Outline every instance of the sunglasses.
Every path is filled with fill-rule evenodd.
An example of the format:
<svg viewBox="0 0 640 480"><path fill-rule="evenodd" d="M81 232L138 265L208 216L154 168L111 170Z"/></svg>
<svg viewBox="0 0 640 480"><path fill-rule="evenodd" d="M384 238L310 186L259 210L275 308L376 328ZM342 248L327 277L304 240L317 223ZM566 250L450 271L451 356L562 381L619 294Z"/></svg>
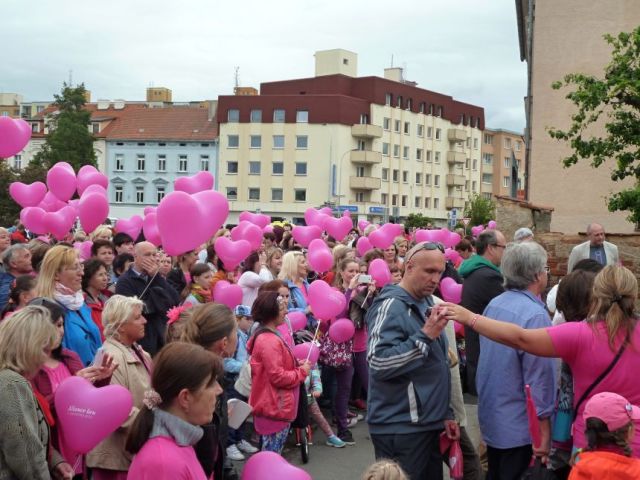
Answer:
<svg viewBox="0 0 640 480"><path fill-rule="evenodd" d="M421 251L426 250L430 251L434 250L438 250L444 254L444 248L442 244L433 242L422 242L419 246L419 248L414 247L415 249L411 255L404 259L407 263L416 254Z"/></svg>

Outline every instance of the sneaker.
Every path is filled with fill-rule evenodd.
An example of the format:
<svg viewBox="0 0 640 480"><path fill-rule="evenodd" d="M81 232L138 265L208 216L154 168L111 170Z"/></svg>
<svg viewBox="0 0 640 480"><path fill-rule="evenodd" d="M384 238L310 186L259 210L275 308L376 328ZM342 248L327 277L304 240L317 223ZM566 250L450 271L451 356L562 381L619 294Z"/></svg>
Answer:
<svg viewBox="0 0 640 480"><path fill-rule="evenodd" d="M364 415L363 414L350 411L348 411L347 414L347 418L351 419L354 418L358 421L362 421L364 419Z"/></svg>
<svg viewBox="0 0 640 480"><path fill-rule="evenodd" d="M338 433L338 437L347 445L355 445L355 442L353 438L352 434L350 430L345 430L343 431Z"/></svg>
<svg viewBox="0 0 640 480"><path fill-rule="evenodd" d="M342 448L347 444L335 435L331 435L326 441L326 445L329 446L337 448Z"/></svg>
<svg viewBox="0 0 640 480"><path fill-rule="evenodd" d="M358 422L358 418L354 418L356 417L352 418L349 418L347 422L347 428L351 428L355 426Z"/></svg>
<svg viewBox="0 0 640 480"><path fill-rule="evenodd" d="M242 452L246 453L251 454L258 452L258 448L255 447L245 440L243 439L236 445L238 449Z"/></svg>
<svg viewBox="0 0 640 480"><path fill-rule="evenodd" d="M367 410L367 406L365 401L361 399L357 399L349 402L350 405L357 409L362 410Z"/></svg>
<svg viewBox="0 0 640 480"><path fill-rule="evenodd" d="M245 456L240 452L237 445L232 445L226 448L227 458L228 458L235 461L241 461L245 460Z"/></svg>

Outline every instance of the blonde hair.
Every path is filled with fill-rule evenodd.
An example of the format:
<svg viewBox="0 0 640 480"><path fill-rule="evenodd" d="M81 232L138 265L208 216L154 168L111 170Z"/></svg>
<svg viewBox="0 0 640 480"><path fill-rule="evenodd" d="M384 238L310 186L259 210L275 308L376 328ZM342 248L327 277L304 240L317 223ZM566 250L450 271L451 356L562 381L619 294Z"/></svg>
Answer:
<svg viewBox="0 0 640 480"><path fill-rule="evenodd" d="M397 250L401 244L404 243L407 245L407 250L409 246L409 244L408 240L404 237L403 236L399 236L395 238L393 243L395 244Z"/></svg>
<svg viewBox="0 0 640 480"><path fill-rule="evenodd" d="M274 277L278 277L277 276L279 272L274 272L271 267L271 263L274 258L278 257L282 258L284 255L284 253L282 249L278 247L273 247L267 251L266 259L266 263L267 269L271 272Z"/></svg>
<svg viewBox="0 0 640 480"><path fill-rule="evenodd" d="M337 244L333 249L332 256L333 254L333 264L332 269L335 273L338 269L339 265L347 256L352 249L352 248L342 244Z"/></svg>
<svg viewBox="0 0 640 480"><path fill-rule="evenodd" d="M38 371L44 362L45 358L44 350L52 350L58 342L58 332L52 321L49 310L41 306L27 306L17 312L0 323L0 369L9 369L19 373L29 375Z"/></svg>
<svg viewBox="0 0 640 480"><path fill-rule="evenodd" d="M56 245L48 250L45 255L40 266L39 273L35 289L35 295L41 297L54 298L56 279L56 275L62 271L65 267L69 267L79 260L78 252L70 246L60 245Z"/></svg>
<svg viewBox="0 0 640 480"><path fill-rule="evenodd" d="M636 323L635 306L638 290L637 279L629 269L621 266L607 266L595 276L592 293L592 302L588 318L589 323L594 327L600 321L604 321L608 335L609 345L612 351L616 351L615 341L621 330L625 332L625 343L629 343Z"/></svg>
<svg viewBox="0 0 640 480"><path fill-rule="evenodd" d="M365 237L366 236L367 236L372 232L377 229L376 225L372 224L369 224L365 229L363 233Z"/></svg>
<svg viewBox="0 0 640 480"><path fill-rule="evenodd" d="M362 480L408 480L408 477L402 468L396 463L390 460L381 460L371 465L363 474Z"/></svg>
<svg viewBox="0 0 640 480"><path fill-rule="evenodd" d="M105 338L113 338L117 340L119 337L118 330L126 323L130 320L135 308L143 308L144 303L136 297L128 297L117 294L109 298L105 304L102 314L102 321Z"/></svg>
<svg viewBox="0 0 640 480"><path fill-rule="evenodd" d="M111 239L113 236L113 230L107 225L100 225L90 234L90 238L92 241L99 237L100 237L104 234L108 234L108 235Z"/></svg>
<svg viewBox="0 0 640 480"><path fill-rule="evenodd" d="M298 259L300 256L304 257L303 253L299 251L290 251L284 254L283 259L281 270L278 276L278 279L283 280L287 280L294 281L298 279Z"/></svg>

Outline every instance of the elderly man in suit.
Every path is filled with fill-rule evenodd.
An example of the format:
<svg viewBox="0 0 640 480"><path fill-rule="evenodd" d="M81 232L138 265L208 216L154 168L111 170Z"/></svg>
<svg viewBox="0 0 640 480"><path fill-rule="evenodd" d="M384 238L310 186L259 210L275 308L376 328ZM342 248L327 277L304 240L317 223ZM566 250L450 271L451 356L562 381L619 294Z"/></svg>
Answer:
<svg viewBox="0 0 640 480"><path fill-rule="evenodd" d="M570 254L568 262L568 274L572 271L577 262L584 259L593 259L604 266L609 265L613 265L619 263L619 257L617 245L605 241L605 232L603 226L596 223L592 223L587 228L586 232L589 240L574 247Z"/></svg>

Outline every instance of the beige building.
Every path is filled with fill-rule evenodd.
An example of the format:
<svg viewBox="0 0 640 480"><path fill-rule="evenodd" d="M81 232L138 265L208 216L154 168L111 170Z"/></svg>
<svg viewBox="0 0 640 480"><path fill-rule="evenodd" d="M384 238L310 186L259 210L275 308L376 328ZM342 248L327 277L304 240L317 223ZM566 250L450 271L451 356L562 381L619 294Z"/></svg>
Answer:
<svg viewBox="0 0 640 480"><path fill-rule="evenodd" d="M223 96L219 98L220 168L218 175L220 191L226 194L231 206L230 221L235 221L241 211L259 211L300 223L307 208L331 204L338 210L349 210L354 218L378 221L393 217L403 218L412 213L420 213L445 223L452 208L463 209L471 192L479 192L482 130L484 126L483 108L455 101L452 97L419 88L404 79L402 69L387 69L384 77L357 77L357 54L340 49L316 52L316 77L261 84L260 96Z"/></svg>
<svg viewBox="0 0 640 480"><path fill-rule="evenodd" d="M163 87L149 87L146 91L146 102L159 102L168 103L172 102L172 92L170 89Z"/></svg>
<svg viewBox="0 0 640 480"><path fill-rule="evenodd" d="M569 73L577 72L602 77L604 68L610 62L611 48L602 38L605 33L617 34L622 31L631 31L640 24L640 2L636 0L602 0L587 2L580 0L516 0L521 59L528 62L529 93L525 100L528 125L525 138L530 134L529 171L529 200L534 203L548 205L554 208L551 230L573 233L584 230L587 224L594 221L602 223L608 231L631 232L635 226L625 220L626 213L609 213L606 206L606 197L632 183L615 183L610 179L611 163L594 170L586 160L565 170L560 161L571 153L566 143L552 139L547 132L548 127L567 129L575 109L565 97L569 89L553 90L551 85ZM591 132L597 136L602 130L595 129Z"/></svg>
<svg viewBox="0 0 640 480"><path fill-rule="evenodd" d="M525 179L524 172L524 159L525 155L524 140L522 134L502 129L485 129L482 138L482 165L481 192L486 198L490 198L494 195L498 196L512 196L513 179L517 178L516 198L524 198ZM517 163L514 170L513 157Z"/></svg>
<svg viewBox="0 0 640 480"><path fill-rule="evenodd" d="M0 116L7 116L15 118L20 118L20 105L23 100L23 96L15 93L0 93Z"/></svg>

